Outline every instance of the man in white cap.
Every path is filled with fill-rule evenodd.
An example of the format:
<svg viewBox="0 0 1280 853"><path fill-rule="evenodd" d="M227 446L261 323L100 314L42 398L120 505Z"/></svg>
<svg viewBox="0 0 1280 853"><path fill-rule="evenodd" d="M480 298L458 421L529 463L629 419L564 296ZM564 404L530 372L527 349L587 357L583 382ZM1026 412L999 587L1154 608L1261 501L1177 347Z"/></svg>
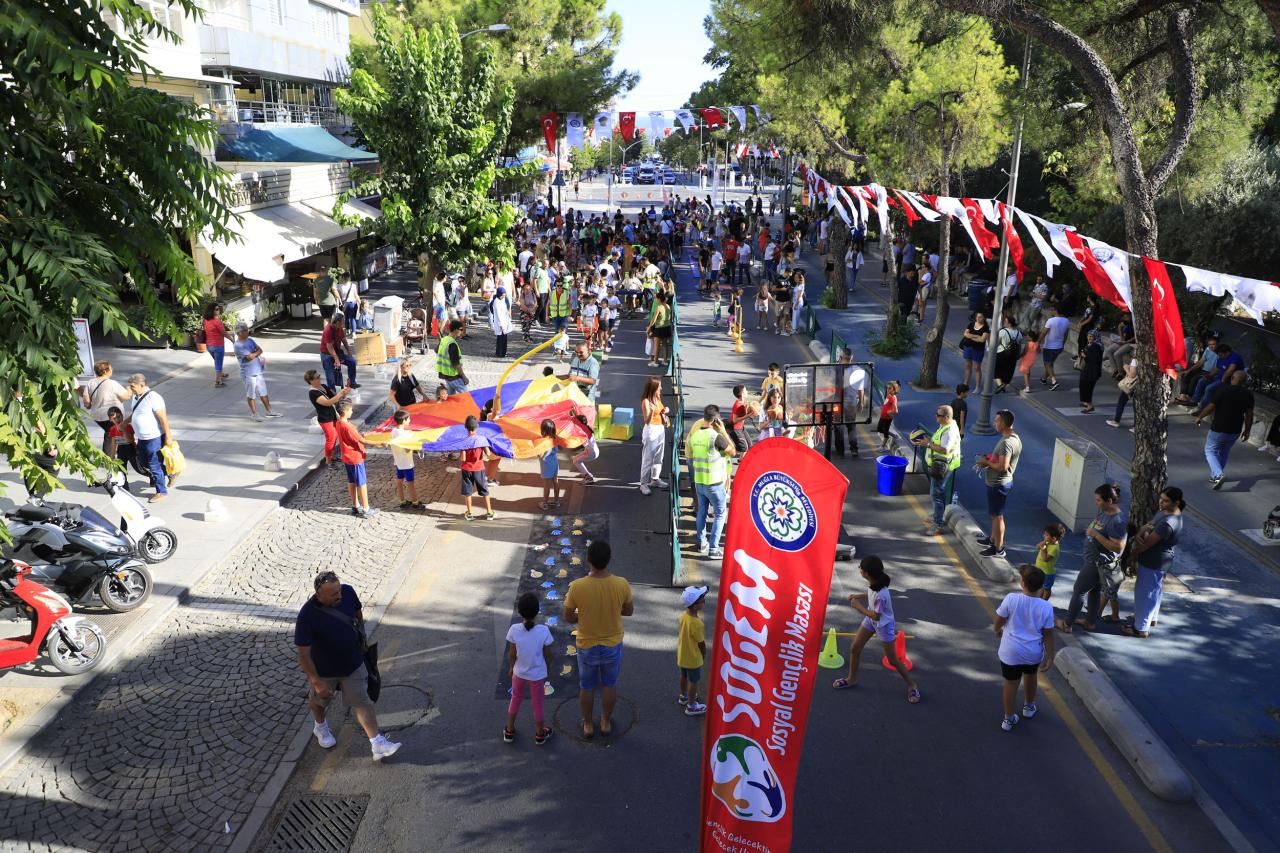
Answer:
<svg viewBox="0 0 1280 853"><path fill-rule="evenodd" d="M708 590L707 586L689 586L684 589L681 599L685 609L680 618L678 634L677 662L680 673L680 688L679 703L685 706L685 715L697 716L706 714L706 705L698 700L698 685L706 655L705 626L699 614Z"/></svg>

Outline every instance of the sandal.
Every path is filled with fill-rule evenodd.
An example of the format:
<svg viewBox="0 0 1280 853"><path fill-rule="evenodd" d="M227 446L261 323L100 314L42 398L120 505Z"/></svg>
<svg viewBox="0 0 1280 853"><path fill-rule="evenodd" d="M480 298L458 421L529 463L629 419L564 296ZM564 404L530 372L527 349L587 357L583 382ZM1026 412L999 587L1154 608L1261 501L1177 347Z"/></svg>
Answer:
<svg viewBox="0 0 1280 853"><path fill-rule="evenodd" d="M1139 638L1145 638L1149 637L1149 631L1139 631L1131 624L1122 627L1121 632L1128 636Z"/></svg>
<svg viewBox="0 0 1280 853"><path fill-rule="evenodd" d="M833 689L841 690L850 688L856 685L856 682L852 682L848 679L843 677L837 679L832 682Z"/></svg>
<svg viewBox="0 0 1280 853"><path fill-rule="evenodd" d="M552 502L547 501L543 501L539 503L539 508L545 511L550 510L553 506Z"/></svg>
<svg viewBox="0 0 1280 853"><path fill-rule="evenodd" d="M602 737L610 737L613 732L611 724L610 728L606 730L604 726L605 720L602 718L599 731Z"/></svg>
<svg viewBox="0 0 1280 853"><path fill-rule="evenodd" d="M921 694L918 688L910 688L907 693L907 701L911 704L916 704L920 702L921 698Z"/></svg>
<svg viewBox="0 0 1280 853"><path fill-rule="evenodd" d="M1120 619L1115 616L1105 615L1101 618L1103 622L1115 624L1120 622Z"/></svg>
<svg viewBox="0 0 1280 853"><path fill-rule="evenodd" d="M535 744L541 746L551 739L554 732L551 728L547 727L539 733L535 734Z"/></svg>
<svg viewBox="0 0 1280 853"><path fill-rule="evenodd" d="M582 730L584 739L592 739L595 735L594 725L592 721L582 720Z"/></svg>
<svg viewBox="0 0 1280 853"><path fill-rule="evenodd" d="M1059 631L1070 634L1073 630L1072 626L1066 623L1065 619L1059 618L1055 618L1055 626Z"/></svg>

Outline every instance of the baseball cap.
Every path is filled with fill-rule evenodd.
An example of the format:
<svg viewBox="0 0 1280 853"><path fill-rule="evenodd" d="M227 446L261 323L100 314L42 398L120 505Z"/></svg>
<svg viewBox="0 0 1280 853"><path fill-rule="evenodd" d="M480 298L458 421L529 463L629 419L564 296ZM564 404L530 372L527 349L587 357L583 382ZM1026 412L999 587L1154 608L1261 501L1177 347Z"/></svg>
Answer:
<svg viewBox="0 0 1280 853"><path fill-rule="evenodd" d="M690 586L685 588L682 594L682 604L687 608L691 606L704 597L708 591L708 587L704 586Z"/></svg>

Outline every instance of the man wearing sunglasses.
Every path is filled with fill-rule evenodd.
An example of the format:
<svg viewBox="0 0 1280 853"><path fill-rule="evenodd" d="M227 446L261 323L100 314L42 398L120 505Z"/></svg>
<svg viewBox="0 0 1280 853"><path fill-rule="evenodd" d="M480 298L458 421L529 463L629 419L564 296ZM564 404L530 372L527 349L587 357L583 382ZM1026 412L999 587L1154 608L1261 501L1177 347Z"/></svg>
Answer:
<svg viewBox="0 0 1280 853"><path fill-rule="evenodd" d="M380 761L394 754L402 744L387 739L379 732L375 708L366 688L369 675L364 659L365 637L362 605L354 589L340 581L336 573L325 570L314 579L315 594L300 609L295 626L295 642L300 666L310 684L308 703L315 719L314 734L321 748L330 749L337 743L326 721L326 708L336 692L340 691L369 739L374 761Z"/></svg>

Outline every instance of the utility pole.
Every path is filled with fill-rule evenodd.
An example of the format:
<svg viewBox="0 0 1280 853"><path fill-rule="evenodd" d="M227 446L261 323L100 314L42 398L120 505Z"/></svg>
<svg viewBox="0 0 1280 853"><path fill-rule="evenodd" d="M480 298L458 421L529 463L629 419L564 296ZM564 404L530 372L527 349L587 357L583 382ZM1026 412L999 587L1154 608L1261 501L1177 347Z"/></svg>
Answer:
<svg viewBox="0 0 1280 853"><path fill-rule="evenodd" d="M993 435L996 431L992 419L992 407L994 391L994 375L999 333L1002 323L1003 303L1005 295L1005 282L1008 273L1009 243L1002 237L991 322L981 374L981 394L978 420L971 428L972 433L980 435ZM1023 97L1014 140L1009 183L1006 204L1011 217L1016 197L1025 115L1025 97L1028 89L1030 62L1030 40L1028 36L1024 50L1022 73L1022 91Z"/></svg>

